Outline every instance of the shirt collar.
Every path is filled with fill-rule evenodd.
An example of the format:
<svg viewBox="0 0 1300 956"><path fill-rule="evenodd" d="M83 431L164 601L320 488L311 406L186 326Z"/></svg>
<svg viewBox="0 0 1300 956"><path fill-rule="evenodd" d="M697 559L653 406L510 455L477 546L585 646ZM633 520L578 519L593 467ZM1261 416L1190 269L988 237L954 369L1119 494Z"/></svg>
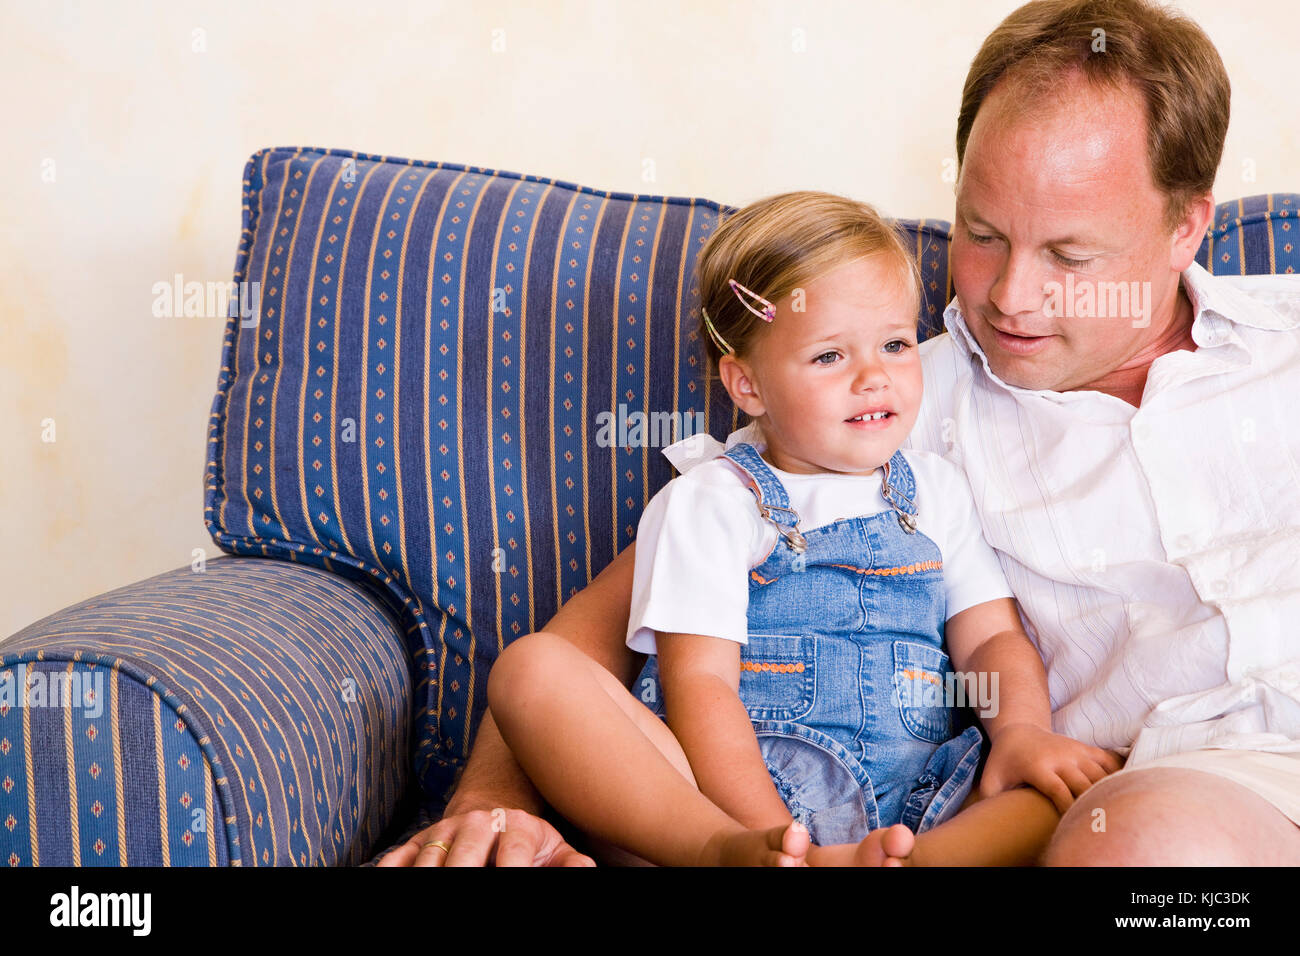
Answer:
<svg viewBox="0 0 1300 956"><path fill-rule="evenodd" d="M761 452L767 448L757 423L752 421L741 428L730 433L726 440L725 445L706 432L701 432L678 441L662 449L662 453L681 474L700 464L718 457L738 443L747 442L754 446L757 451Z"/></svg>
<svg viewBox="0 0 1300 956"><path fill-rule="evenodd" d="M1286 316L1270 307L1271 303L1281 304L1284 299L1295 300L1296 286L1285 278L1273 276L1214 277L1196 262L1182 273L1182 283L1194 310L1192 336L1200 351L1224 347L1229 351L1241 350L1238 364L1249 361L1250 353L1236 326L1243 326L1266 330L1289 330L1300 326L1300 315ZM1062 403L1081 400L1090 393L1086 390L1065 392L1027 389L1007 384L992 372L987 358L967 326L955 295L944 312L944 325L960 348L973 358L979 359L989 380L1011 393L1040 396ZM1252 292L1247 296L1240 285L1250 285Z"/></svg>
<svg viewBox="0 0 1300 956"><path fill-rule="evenodd" d="M1221 322L1229 326L1242 325L1266 331L1286 331L1300 326L1300 315L1284 315L1271 307L1287 301L1294 302L1297 288L1293 277L1265 275L1255 276L1213 276L1198 264L1194 263L1183 274L1183 286L1195 311L1193 337L1202 345L1197 333L1197 323L1207 326L1206 331L1218 328ZM1245 294L1244 287L1249 287L1250 295Z"/></svg>

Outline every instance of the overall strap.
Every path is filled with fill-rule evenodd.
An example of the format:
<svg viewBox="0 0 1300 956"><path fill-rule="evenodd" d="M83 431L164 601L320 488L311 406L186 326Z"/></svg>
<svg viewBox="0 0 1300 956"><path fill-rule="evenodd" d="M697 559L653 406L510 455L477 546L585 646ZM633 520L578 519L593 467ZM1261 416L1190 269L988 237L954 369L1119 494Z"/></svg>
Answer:
<svg viewBox="0 0 1300 956"><path fill-rule="evenodd" d="M801 553L807 550L807 543L798 528L799 515L790 507L789 498L785 488L752 444L741 441L723 454L746 473L748 489L754 494L760 514L765 519L771 521L793 551Z"/></svg>
<svg viewBox="0 0 1300 956"><path fill-rule="evenodd" d="M883 467L881 492L884 499L895 510L900 525L907 534L915 534L917 530L917 484L912 470L899 448Z"/></svg>

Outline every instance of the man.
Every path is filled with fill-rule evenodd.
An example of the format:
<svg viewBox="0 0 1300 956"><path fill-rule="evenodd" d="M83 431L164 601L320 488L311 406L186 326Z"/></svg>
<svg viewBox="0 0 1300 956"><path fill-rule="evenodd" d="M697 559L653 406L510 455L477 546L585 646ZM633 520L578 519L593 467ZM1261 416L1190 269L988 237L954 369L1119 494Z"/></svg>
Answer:
<svg viewBox="0 0 1300 956"><path fill-rule="evenodd" d="M1300 457L1300 280L1279 277L1232 283L1210 277L1192 261L1213 213L1212 187L1228 125L1229 83L1214 47L1195 24L1141 0L1047 0L1018 9L986 39L968 74L958 126L959 181L950 263L957 298L944 315L950 333L925 344L926 401L911 443L950 456L970 479L985 535L998 552L1026 624L1048 667L1055 730L1128 755L1126 768L1086 791L1063 817L1044 859L1048 864L1300 864L1300 641L1285 629L1300 616ZM494 851L497 864L590 864L536 814L542 807L487 716L447 816L386 858L389 864L482 865ZM627 549L547 625L629 685L640 663L624 646L634 548Z"/></svg>

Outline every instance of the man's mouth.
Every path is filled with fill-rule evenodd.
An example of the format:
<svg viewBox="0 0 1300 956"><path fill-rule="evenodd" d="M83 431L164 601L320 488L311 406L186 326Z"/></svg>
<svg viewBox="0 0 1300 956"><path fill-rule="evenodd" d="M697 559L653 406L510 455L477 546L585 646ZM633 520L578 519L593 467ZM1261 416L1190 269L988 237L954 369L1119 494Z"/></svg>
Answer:
<svg viewBox="0 0 1300 956"><path fill-rule="evenodd" d="M1000 348L1013 354L1024 355L1032 354L1041 350L1053 336L1049 335L1031 335L1008 332L990 324Z"/></svg>

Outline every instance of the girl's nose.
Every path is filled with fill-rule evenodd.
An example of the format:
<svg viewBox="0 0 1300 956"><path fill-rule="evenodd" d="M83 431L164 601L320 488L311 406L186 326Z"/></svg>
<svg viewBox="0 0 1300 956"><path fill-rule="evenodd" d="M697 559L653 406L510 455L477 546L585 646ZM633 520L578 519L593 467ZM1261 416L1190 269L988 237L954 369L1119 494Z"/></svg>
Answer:
<svg viewBox="0 0 1300 956"><path fill-rule="evenodd" d="M873 359L864 362L857 371L854 384L856 390L861 391L877 389L887 387L889 383L889 378L881 362Z"/></svg>

